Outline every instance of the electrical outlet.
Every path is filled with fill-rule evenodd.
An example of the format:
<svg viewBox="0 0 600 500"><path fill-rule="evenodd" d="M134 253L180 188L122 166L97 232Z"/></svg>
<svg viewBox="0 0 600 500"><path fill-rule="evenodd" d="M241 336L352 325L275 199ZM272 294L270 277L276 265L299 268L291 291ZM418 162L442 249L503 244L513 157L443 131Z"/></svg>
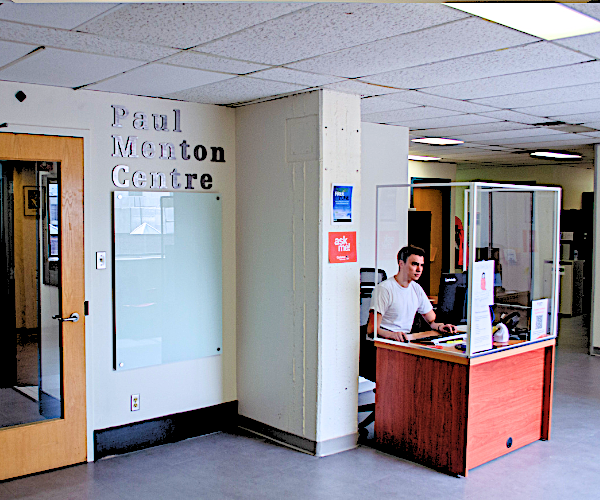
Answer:
<svg viewBox="0 0 600 500"><path fill-rule="evenodd" d="M140 410L140 395L138 394L133 394L135 395L131 395L131 411L136 411Z"/></svg>
<svg viewBox="0 0 600 500"><path fill-rule="evenodd" d="M106 254L105 250L100 252L96 252L96 269L106 269Z"/></svg>

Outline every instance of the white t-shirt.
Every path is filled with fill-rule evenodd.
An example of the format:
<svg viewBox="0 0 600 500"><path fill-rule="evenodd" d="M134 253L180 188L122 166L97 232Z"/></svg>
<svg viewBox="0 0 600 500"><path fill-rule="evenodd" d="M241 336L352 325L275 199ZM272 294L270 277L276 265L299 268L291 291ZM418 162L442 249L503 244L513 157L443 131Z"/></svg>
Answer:
<svg viewBox="0 0 600 500"><path fill-rule="evenodd" d="M427 296L421 286L414 281L410 282L407 288L403 288L393 276L378 285L373 292L370 309L374 311L375 307L382 316L380 327L393 331L410 332L413 324L416 312L423 314L427 314L433 308Z"/></svg>

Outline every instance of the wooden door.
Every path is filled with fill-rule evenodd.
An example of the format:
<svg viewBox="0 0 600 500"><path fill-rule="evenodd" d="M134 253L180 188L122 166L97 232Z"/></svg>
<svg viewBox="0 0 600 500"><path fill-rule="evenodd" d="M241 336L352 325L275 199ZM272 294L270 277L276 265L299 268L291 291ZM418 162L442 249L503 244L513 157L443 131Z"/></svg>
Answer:
<svg viewBox="0 0 600 500"><path fill-rule="evenodd" d="M439 287L442 270L442 255L444 247L443 235L442 235L444 224L447 224L443 217L443 209L442 194L441 190L433 188L414 188L413 192L414 206L417 211L426 211L431 213L430 240L430 248L425 249L429 263L429 295L437 296L439 291Z"/></svg>
<svg viewBox="0 0 600 500"><path fill-rule="evenodd" d="M58 186L60 245L58 296L60 305L57 314L66 319L74 313L80 314L78 322L60 322L59 341L61 361L58 376L61 394L61 408L55 417L27 424L15 425L0 428L0 480L52 469L85 461L87 452L86 441L86 401L85 378L84 323L84 258L83 233L83 139L77 138L5 133L0 133L0 161L47 162L59 162L59 182Z"/></svg>

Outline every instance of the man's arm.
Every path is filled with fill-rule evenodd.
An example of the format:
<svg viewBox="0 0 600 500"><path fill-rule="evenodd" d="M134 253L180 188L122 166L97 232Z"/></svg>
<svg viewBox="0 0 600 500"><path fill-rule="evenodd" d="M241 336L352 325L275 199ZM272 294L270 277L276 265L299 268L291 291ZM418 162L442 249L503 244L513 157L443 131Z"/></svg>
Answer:
<svg viewBox="0 0 600 500"><path fill-rule="evenodd" d="M377 335L384 338L403 342L407 342L407 338L403 332L395 332L385 329L380 326L382 317L381 313L377 313ZM367 333L372 334L374 331L374 310L369 310L369 318L367 326Z"/></svg>
<svg viewBox="0 0 600 500"><path fill-rule="evenodd" d="M435 321L436 315L432 308L429 312L422 315L429 324L432 329L441 333L456 333L457 331L456 326L451 324L437 323Z"/></svg>

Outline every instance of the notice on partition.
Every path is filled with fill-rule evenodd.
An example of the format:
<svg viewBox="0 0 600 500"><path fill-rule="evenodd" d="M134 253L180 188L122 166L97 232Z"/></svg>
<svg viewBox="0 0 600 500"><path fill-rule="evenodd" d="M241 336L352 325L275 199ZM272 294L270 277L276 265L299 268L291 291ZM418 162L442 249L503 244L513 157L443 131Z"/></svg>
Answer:
<svg viewBox="0 0 600 500"><path fill-rule="evenodd" d="M357 262L356 236L356 232L329 232L329 263L340 263Z"/></svg>
<svg viewBox="0 0 600 500"><path fill-rule="evenodd" d="M475 262L473 269L473 283L471 312L470 325L470 351L473 353L491 349L493 345L492 340L492 331L490 307L494 302L494 275L495 263L493 260Z"/></svg>
<svg viewBox="0 0 600 500"><path fill-rule="evenodd" d="M332 217L332 224L353 223L352 212L352 199L353 185L332 185L332 205L331 209Z"/></svg>
<svg viewBox="0 0 600 500"><path fill-rule="evenodd" d="M548 298L532 301L531 324L531 333L530 340L535 340L547 334L548 303Z"/></svg>

